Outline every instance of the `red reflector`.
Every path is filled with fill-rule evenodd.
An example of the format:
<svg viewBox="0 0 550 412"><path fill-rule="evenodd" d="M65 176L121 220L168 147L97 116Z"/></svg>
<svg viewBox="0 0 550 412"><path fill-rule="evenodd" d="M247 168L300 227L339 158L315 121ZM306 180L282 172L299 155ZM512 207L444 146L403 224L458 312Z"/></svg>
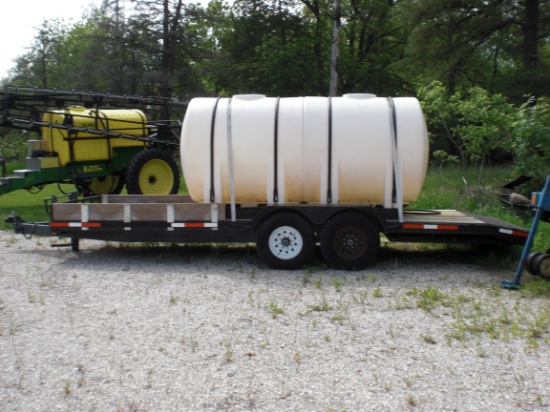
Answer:
<svg viewBox="0 0 550 412"><path fill-rule="evenodd" d="M69 225L69 223L67 222L50 222L50 227L68 227Z"/></svg>
<svg viewBox="0 0 550 412"><path fill-rule="evenodd" d="M405 229L424 229L424 225L418 224L404 224L403 227Z"/></svg>
<svg viewBox="0 0 550 412"><path fill-rule="evenodd" d="M101 227L101 223L95 222L50 222L50 227L78 227L97 228Z"/></svg>
<svg viewBox="0 0 550 412"><path fill-rule="evenodd" d="M201 228L205 227L205 224L203 223L185 223L185 227L188 228Z"/></svg>
<svg viewBox="0 0 550 412"><path fill-rule="evenodd" d="M93 222L89 222L87 223L82 223L82 227L98 228L101 227L101 223Z"/></svg>
<svg viewBox="0 0 550 412"><path fill-rule="evenodd" d="M440 225L420 224L404 224L403 227L405 229L427 230L459 230L459 226L455 225Z"/></svg>
<svg viewBox="0 0 550 412"><path fill-rule="evenodd" d="M459 228L458 226L454 225L438 225L438 230L458 230Z"/></svg>

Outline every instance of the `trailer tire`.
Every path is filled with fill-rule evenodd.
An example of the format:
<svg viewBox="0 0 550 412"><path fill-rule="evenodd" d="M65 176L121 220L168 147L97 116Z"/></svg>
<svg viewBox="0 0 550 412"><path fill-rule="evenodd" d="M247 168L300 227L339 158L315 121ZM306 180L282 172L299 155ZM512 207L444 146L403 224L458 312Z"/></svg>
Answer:
<svg viewBox="0 0 550 412"><path fill-rule="evenodd" d="M372 221L362 214L357 212L347 212L336 215L326 222L322 229L320 239L322 253L328 264L335 268L348 270L361 269L372 263L377 257L380 247L380 240L379 231L377 227Z"/></svg>
<svg viewBox="0 0 550 412"><path fill-rule="evenodd" d="M535 270L534 265L535 260L538 256L542 254L542 252L531 252L527 258L525 267L527 270L531 275L538 276L538 275Z"/></svg>
<svg viewBox="0 0 550 412"><path fill-rule="evenodd" d="M261 258L271 267L275 269L291 270L298 269L312 260L315 250L315 237L313 229L307 220L297 214L285 212L281 212L270 217L260 226L257 232L257 251Z"/></svg>
<svg viewBox="0 0 550 412"><path fill-rule="evenodd" d="M544 253L539 253L533 260L531 264L533 271L533 275L540 276L546 279L550 279L550 254Z"/></svg>
<svg viewBox="0 0 550 412"><path fill-rule="evenodd" d="M127 168L126 177L126 186L129 194L163 195L174 194L178 192L180 181L179 171L176 163L170 153L157 149L150 149L138 153L131 161Z"/></svg>

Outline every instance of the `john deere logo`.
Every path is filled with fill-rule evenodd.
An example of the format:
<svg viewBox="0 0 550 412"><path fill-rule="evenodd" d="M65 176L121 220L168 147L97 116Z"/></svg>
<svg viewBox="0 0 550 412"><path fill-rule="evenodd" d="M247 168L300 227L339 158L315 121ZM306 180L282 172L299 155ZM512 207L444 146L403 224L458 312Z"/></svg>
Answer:
<svg viewBox="0 0 550 412"><path fill-rule="evenodd" d="M88 173L95 172L99 172L103 171L103 168L101 166L97 165L89 165L87 166L83 166L83 172L90 172Z"/></svg>

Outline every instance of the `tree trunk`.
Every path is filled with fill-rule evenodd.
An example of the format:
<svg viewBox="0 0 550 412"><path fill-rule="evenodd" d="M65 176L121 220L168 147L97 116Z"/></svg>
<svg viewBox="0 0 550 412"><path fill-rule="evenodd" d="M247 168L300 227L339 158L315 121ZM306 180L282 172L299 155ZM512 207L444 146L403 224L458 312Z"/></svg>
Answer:
<svg viewBox="0 0 550 412"><path fill-rule="evenodd" d="M538 59L537 39L538 31L537 33L538 16L539 0L526 0L525 5L525 23L523 24L524 44L524 53L523 57L525 69L532 69L537 65Z"/></svg>
<svg viewBox="0 0 550 412"><path fill-rule="evenodd" d="M180 22L182 5L182 0L177 1L172 19L170 11L170 0L163 0L162 45L161 78L160 94L163 97L171 98L174 91L174 79L176 55L175 47L177 34ZM171 118L168 107L161 109L161 116L164 120Z"/></svg>
<svg viewBox="0 0 550 412"><path fill-rule="evenodd" d="M338 82L338 69L339 47L340 23L341 9L340 4L340 0L334 0L334 15L333 26L332 47L331 60L329 96L335 96L337 92Z"/></svg>

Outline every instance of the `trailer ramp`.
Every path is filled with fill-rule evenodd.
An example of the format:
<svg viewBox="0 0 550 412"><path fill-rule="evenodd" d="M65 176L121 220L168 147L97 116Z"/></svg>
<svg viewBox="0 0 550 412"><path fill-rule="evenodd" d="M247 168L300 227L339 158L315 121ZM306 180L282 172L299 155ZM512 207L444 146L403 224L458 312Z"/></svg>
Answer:
<svg viewBox="0 0 550 412"><path fill-rule="evenodd" d="M386 235L391 241L412 242L451 243L496 243L505 242L520 245L524 244L529 232L523 228L495 218L453 210L413 210L404 212L402 224L388 228Z"/></svg>

